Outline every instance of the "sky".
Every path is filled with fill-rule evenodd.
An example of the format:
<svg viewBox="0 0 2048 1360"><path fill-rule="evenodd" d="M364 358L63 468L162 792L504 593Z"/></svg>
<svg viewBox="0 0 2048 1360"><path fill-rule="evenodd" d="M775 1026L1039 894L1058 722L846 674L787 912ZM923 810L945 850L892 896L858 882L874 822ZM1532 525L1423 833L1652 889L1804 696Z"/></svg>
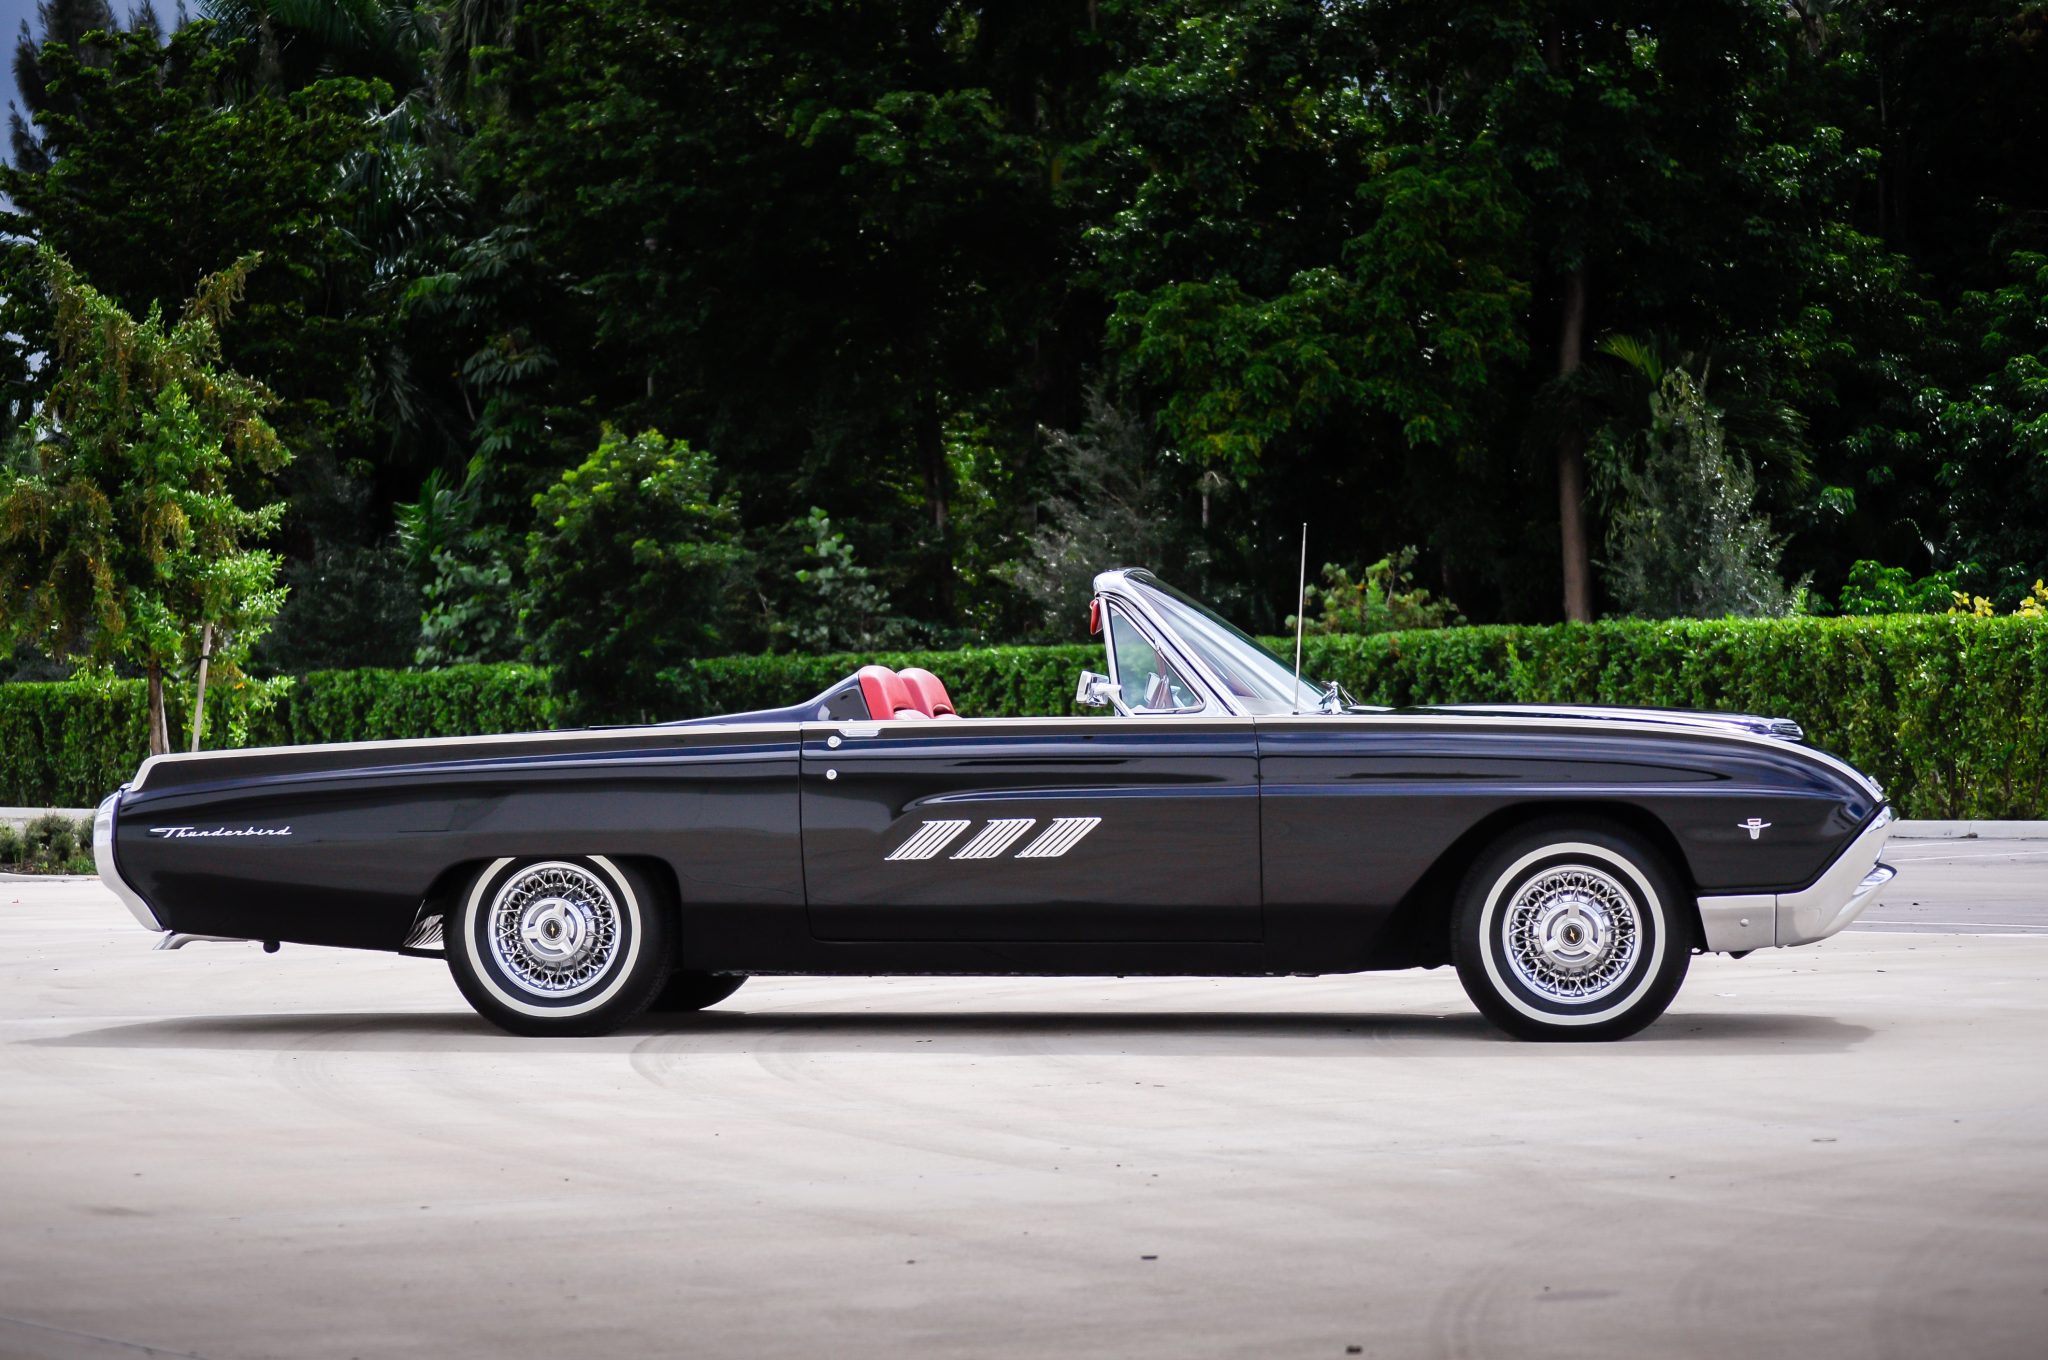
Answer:
<svg viewBox="0 0 2048 1360"><path fill-rule="evenodd" d="M13 58L16 40L23 20L28 20L35 30L35 0L0 0L0 40L4 40L4 47L0 47L0 85L4 85L5 101L10 104L18 104L13 69Z"/></svg>
<svg viewBox="0 0 2048 1360"><path fill-rule="evenodd" d="M0 0L0 87L4 87L4 99L7 104L18 106L19 102L13 71L13 57L22 22L27 19L32 32L40 32L40 27L36 20L36 0ZM171 22L177 6L175 0L160 0L156 7L159 15L167 24ZM113 0L113 7L116 13L125 17L133 6L132 0Z"/></svg>

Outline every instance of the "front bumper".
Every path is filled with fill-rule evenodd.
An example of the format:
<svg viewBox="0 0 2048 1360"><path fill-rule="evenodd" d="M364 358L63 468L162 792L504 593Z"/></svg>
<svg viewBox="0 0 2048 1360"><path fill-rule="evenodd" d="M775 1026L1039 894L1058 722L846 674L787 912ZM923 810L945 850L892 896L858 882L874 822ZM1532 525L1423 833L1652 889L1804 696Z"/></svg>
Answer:
<svg viewBox="0 0 2048 1360"><path fill-rule="evenodd" d="M106 797L98 807L94 820L93 848L96 867L102 882L111 890L142 926L151 931L162 932L167 929L148 902L120 874L115 854L115 826L118 802L121 796L119 791Z"/></svg>
<svg viewBox="0 0 2048 1360"><path fill-rule="evenodd" d="M1706 951L1740 953L1762 947L1805 945L1832 936L1881 898L1884 890L1897 874L1895 869L1878 861L1897 816L1885 806L1811 886L1792 893L1700 897L1699 904Z"/></svg>

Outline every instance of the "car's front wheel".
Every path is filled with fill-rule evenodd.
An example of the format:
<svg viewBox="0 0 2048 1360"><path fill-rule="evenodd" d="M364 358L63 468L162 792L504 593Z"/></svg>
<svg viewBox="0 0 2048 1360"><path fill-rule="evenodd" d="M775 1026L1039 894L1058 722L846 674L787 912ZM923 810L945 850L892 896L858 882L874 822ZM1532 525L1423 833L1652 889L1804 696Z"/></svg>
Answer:
<svg viewBox="0 0 2048 1360"><path fill-rule="evenodd" d="M1693 944L1693 919L1674 873L1654 849L1617 825L1592 821L1554 819L1528 825L1497 842L1474 863L1461 885L1455 912L1454 954L1460 979L1473 1002L1488 1018L1515 1037L1542 1040L1608 1040L1632 1035L1662 1015L1684 980Z"/></svg>
<svg viewBox="0 0 2048 1360"><path fill-rule="evenodd" d="M463 995L481 1015L512 1033L540 1036L605 1034L641 1013L654 1000L669 972L671 940L670 914L658 884L635 868L595 855L496 860L477 875L459 901L445 945L450 970Z"/></svg>

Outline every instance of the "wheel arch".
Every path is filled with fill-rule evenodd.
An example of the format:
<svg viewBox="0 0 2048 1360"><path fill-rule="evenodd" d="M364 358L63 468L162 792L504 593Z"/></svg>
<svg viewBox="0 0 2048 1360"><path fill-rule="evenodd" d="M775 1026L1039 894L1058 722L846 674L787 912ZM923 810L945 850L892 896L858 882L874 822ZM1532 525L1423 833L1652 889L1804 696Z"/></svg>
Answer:
<svg viewBox="0 0 2048 1360"><path fill-rule="evenodd" d="M1640 837L1663 858L1678 882L1682 900L1673 907L1680 919L1689 924L1695 948L1702 932L1694 873L1674 833L1653 811L1625 802L1597 799L1558 799L1517 803L1494 810L1465 831L1442 852L1398 904L1384 936L1388 951L1411 965L1436 966L1451 962L1451 925L1456 891L1472 861L1488 846L1530 824L1563 816L1610 822Z"/></svg>

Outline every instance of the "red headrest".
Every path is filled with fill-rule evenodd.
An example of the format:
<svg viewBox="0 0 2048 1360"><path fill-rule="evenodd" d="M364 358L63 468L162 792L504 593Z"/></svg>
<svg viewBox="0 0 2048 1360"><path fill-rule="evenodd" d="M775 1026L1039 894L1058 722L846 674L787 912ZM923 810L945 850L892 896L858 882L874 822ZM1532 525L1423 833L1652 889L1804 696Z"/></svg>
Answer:
<svg viewBox="0 0 2048 1360"><path fill-rule="evenodd" d="M923 718L928 715L919 709L907 687L894 671L882 666L873 664L862 667L856 674L871 717L879 719L893 719L901 717Z"/></svg>
<svg viewBox="0 0 2048 1360"><path fill-rule="evenodd" d="M897 674L917 707L927 715L936 718L957 716L946 689L937 676L925 669L913 667L900 670Z"/></svg>

